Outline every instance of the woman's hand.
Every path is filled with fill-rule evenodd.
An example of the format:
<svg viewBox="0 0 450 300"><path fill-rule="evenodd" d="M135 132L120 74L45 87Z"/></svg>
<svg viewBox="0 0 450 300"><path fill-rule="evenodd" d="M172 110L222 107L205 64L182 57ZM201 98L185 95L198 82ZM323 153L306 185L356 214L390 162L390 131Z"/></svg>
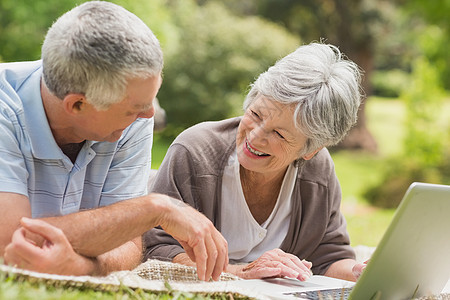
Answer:
<svg viewBox="0 0 450 300"><path fill-rule="evenodd" d="M363 263L358 263L353 266L352 271L352 272L356 279L358 279L359 278L366 267L369 260L367 260Z"/></svg>
<svg viewBox="0 0 450 300"><path fill-rule="evenodd" d="M227 271L245 279L254 279L274 277L286 277L295 278L302 281L307 280L312 274L310 268L312 267L312 263L304 260L301 260L296 256L292 254L286 253L280 249L274 249L266 252L254 261L246 265L230 265Z"/></svg>
<svg viewBox="0 0 450 300"><path fill-rule="evenodd" d="M15 231L10 244L6 246L4 255L5 263L29 270L40 272L64 275L84 275L90 273L94 265L92 260L78 254L74 250L61 229L53 226L44 221L36 219L21 218L21 227ZM39 244L30 239L30 235L34 237L39 236Z"/></svg>

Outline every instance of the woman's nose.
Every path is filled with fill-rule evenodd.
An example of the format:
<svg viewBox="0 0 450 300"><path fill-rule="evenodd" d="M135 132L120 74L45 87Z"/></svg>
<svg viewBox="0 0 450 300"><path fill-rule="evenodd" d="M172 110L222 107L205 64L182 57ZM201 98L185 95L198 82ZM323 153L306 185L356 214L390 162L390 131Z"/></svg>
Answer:
<svg viewBox="0 0 450 300"><path fill-rule="evenodd" d="M257 142L255 141L261 142L266 140L268 132L267 132L262 124L259 124L251 130L251 135L253 142Z"/></svg>

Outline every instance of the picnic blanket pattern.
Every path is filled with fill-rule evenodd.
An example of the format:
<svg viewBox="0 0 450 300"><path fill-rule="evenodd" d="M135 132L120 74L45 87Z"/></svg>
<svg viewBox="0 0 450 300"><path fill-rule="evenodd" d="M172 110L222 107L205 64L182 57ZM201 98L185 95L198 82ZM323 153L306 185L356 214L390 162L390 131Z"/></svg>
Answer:
<svg viewBox="0 0 450 300"><path fill-rule="evenodd" d="M233 281L242 279L232 274L226 273L222 273L218 282L206 282L198 280L195 267L190 267L174 263L155 260L150 260L129 271L124 271L114 272L109 275L104 277L86 276L70 276L40 273L17 268L5 265L0 265L0 272L4 273L8 276L12 276L17 280L25 280L32 283L42 283L50 286L59 287L86 288L100 291L117 292L123 285L132 289L139 289L154 293L174 291L187 292L212 296L227 295L230 299L242 298L259 299L264 300L268 298L257 291L233 285ZM415 300L450 300L450 294L442 294L438 295L418 298Z"/></svg>
<svg viewBox="0 0 450 300"><path fill-rule="evenodd" d="M119 291L121 287L125 286L134 289L139 289L154 293L174 291L187 292L212 296L226 294L230 298L268 299L265 296L260 294L256 291L234 286L230 282L241 279L233 274L223 273L220 277L219 281L211 282L200 281L197 276L196 268L174 263L155 260L149 260L143 263L133 270L129 271L122 271L114 272L105 277L89 276L75 276L59 275L35 272L5 265L0 265L0 271L20 281L27 281L31 283L41 283L50 286L67 288L92 289L97 291L114 292Z"/></svg>

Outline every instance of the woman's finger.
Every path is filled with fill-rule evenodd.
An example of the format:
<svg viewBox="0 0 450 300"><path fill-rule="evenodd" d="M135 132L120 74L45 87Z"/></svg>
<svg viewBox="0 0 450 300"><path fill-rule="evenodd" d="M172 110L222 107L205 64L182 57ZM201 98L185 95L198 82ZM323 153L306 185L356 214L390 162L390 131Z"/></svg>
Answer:
<svg viewBox="0 0 450 300"><path fill-rule="evenodd" d="M272 261L277 261L284 265L282 268L281 265L283 276L291 277L296 278L302 281L307 280L312 274L310 268L312 265L311 263L306 261L302 261L296 256L292 254L284 252L280 249L274 249L267 252L262 256L267 255L271 257Z"/></svg>

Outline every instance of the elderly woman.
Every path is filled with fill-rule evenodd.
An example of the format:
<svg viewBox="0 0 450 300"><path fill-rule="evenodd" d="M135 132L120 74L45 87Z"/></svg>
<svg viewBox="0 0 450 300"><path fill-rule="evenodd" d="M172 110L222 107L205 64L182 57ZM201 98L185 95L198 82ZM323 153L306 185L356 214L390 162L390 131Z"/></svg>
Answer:
<svg viewBox="0 0 450 300"><path fill-rule="evenodd" d="M230 265L226 271L245 278L257 278L285 276L306 280L313 273L355 281L362 266L356 264L346 228L346 222L340 211L341 191L330 154L325 147L338 143L355 123L361 99L360 90L360 70L354 63L345 59L336 46L313 43L299 48L279 61L255 81L244 103L244 116L217 122L206 122L185 130L171 145L155 179L152 190L181 200L196 208L211 220L228 241ZM153 258L169 260L189 265L193 263L180 245L161 229L156 228L145 234L145 259Z"/></svg>

